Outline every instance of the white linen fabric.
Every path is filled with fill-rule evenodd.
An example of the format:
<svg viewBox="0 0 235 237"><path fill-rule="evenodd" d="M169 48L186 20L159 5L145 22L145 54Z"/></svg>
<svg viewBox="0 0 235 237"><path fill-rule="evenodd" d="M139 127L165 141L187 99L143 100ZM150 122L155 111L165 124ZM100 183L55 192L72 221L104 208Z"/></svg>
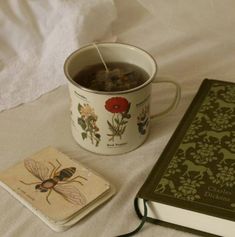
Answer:
<svg viewBox="0 0 235 237"><path fill-rule="evenodd" d="M71 52L85 44L102 39L107 39L112 35L111 28L111 24L115 17L116 10L112 0L102 0L76 1L72 0L66 1L34 1L9 0L0 2L0 20L1 24L0 37L0 110L8 109L22 103L28 102L53 89L66 82L63 72L63 64L65 59Z"/></svg>
<svg viewBox="0 0 235 237"><path fill-rule="evenodd" d="M1 1L1 39L1 53L0 94L1 110L5 109L0 115L0 170L4 169L41 149L49 145L54 146L74 159L85 164L100 173L116 186L117 194L108 202L97 209L69 230L59 234L52 231L28 210L2 189L0 189L1 202L0 207L0 236L9 237L52 237L56 236L65 237L74 237L113 236L133 230L140 223L133 208L133 201L136 194L163 150L204 78L212 78L235 82L235 29L234 1L224 0L173 1L158 0L98 1L84 1ZM82 44L97 40L105 40L112 35L116 35L118 41L136 45L150 52L158 62L160 76L169 76L181 85L182 91L182 99L176 110L162 120L153 120L151 124L151 132L147 140L141 147L127 154L114 156L106 156L93 154L79 147L72 137L70 129L69 100L68 88L65 84L33 101L9 110L5 110L20 103L35 99L40 95L64 83L63 74L63 62L67 55ZM172 97L172 88L161 84L153 86L152 113L161 111L169 104ZM197 235L147 223L137 236L192 237ZM82 24L80 21L80 11L76 7L84 5L90 15ZM85 34L80 35L82 27L88 21ZM91 12L90 6L85 4L90 4L100 11ZM97 23L105 22L104 27ZM32 41L36 44L31 45Z"/></svg>

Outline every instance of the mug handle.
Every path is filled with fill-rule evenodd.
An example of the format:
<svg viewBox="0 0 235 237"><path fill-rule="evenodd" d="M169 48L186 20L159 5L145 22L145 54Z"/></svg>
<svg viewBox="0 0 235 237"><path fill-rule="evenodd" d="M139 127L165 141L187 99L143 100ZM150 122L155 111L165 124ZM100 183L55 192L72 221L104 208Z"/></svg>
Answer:
<svg viewBox="0 0 235 237"><path fill-rule="evenodd" d="M156 118L160 119L166 115L174 110L177 106L180 100L181 96L181 89L178 83L175 82L171 80L167 77L158 77L154 79L152 83L168 83L174 85L176 90L175 89L175 94L173 102L170 104L168 108L167 108L163 111L159 113L152 115L150 115L151 120L152 119Z"/></svg>

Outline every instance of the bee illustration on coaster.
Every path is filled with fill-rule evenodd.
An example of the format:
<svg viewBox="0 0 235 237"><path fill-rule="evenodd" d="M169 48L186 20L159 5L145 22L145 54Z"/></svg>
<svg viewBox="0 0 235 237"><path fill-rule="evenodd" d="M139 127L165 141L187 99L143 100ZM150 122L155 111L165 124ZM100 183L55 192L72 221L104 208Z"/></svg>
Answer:
<svg viewBox="0 0 235 237"><path fill-rule="evenodd" d="M81 192L78 188L74 183L79 183L77 184L83 185L83 183L77 179L88 180L84 177L78 175L72 178L76 171L76 167L61 168L62 164L56 159L57 167L51 162L47 162L52 166L51 173L49 168L44 164L40 162L36 161L32 159L26 159L24 163L25 168L35 177L41 181L35 182L27 183L21 180L19 181L26 185L35 185L35 189L41 192L48 192L46 199L47 203L50 204L49 197L52 191L52 190L60 195L67 201L73 204L81 205L85 205L87 201L85 195L81 193Z"/></svg>

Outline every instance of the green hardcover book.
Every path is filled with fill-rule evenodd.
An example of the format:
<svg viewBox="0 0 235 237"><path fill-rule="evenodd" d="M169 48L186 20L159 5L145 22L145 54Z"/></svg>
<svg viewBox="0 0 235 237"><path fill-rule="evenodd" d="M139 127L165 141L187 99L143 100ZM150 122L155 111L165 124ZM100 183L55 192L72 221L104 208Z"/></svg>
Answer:
<svg viewBox="0 0 235 237"><path fill-rule="evenodd" d="M147 205L147 221L174 227L181 229L195 231L200 235L214 235L230 237L235 237L235 83L216 80L205 79L188 109L150 174L138 193L135 202L135 206L137 213L140 218L144 216L145 202Z"/></svg>

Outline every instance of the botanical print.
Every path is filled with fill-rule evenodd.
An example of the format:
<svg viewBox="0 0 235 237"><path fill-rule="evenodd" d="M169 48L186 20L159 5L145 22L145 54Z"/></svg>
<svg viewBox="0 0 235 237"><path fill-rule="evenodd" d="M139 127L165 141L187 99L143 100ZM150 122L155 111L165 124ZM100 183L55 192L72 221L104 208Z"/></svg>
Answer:
<svg viewBox="0 0 235 237"><path fill-rule="evenodd" d="M233 87L227 86L226 89L225 93L221 93L221 96L225 102L230 103L235 103L235 87Z"/></svg>
<svg viewBox="0 0 235 237"><path fill-rule="evenodd" d="M204 181L190 178L191 177L180 177L180 184L177 190L176 189L172 190L172 194L173 193L175 197L191 201L193 201L200 198L199 194L197 193L197 189L200 188L201 185L204 184Z"/></svg>
<svg viewBox="0 0 235 237"><path fill-rule="evenodd" d="M187 132L184 138L184 142L189 142L198 138L199 138L198 130L199 131L201 129L202 125L200 123L200 119L196 118L192 123Z"/></svg>
<svg viewBox="0 0 235 237"><path fill-rule="evenodd" d="M211 179L214 184L216 184L221 187L231 187L235 186L235 167L231 167L227 165L222 164L218 164L217 167L217 172L213 177L212 175Z"/></svg>
<svg viewBox="0 0 235 237"><path fill-rule="evenodd" d="M35 189L41 192L48 192L46 198L47 203L51 205L51 201L49 201L49 197L52 191L56 192L58 194L62 197L67 201L73 204L82 206L86 204L87 201L85 195L79 190L78 185L74 185L76 183L80 185L84 184L79 180L87 180L86 178L79 175L74 176L76 169L75 167L70 167L62 168L62 165L56 158L57 166L52 163L53 162L48 162L48 166L41 162L36 161L32 159L28 159L23 162L25 167L34 177L41 181L36 181L27 182L20 180L20 182L26 185L35 185ZM49 167L49 166L51 166L51 171ZM36 179L31 179L34 180Z"/></svg>
<svg viewBox="0 0 235 237"><path fill-rule="evenodd" d="M146 134L147 129L149 125L149 105L147 104L144 106L143 106L139 114L138 115L137 120L137 124L139 133L143 135Z"/></svg>
<svg viewBox="0 0 235 237"><path fill-rule="evenodd" d="M219 144L214 143L207 140L205 140L201 142L198 142L198 149L195 150L195 149L189 154L192 155L193 160L197 162L195 163L202 164L208 164L208 163L218 159L217 153L218 151L221 147Z"/></svg>
<svg viewBox="0 0 235 237"><path fill-rule="evenodd" d="M229 149L230 151L235 153L235 131L231 131L231 132L227 134L228 135L224 137L224 143L227 147L228 151Z"/></svg>
<svg viewBox="0 0 235 237"><path fill-rule="evenodd" d="M209 97L207 97L204 101L204 102L201 107L200 109L200 113L201 111L202 113L207 111L213 109L213 103L215 99L213 95L213 97L211 96Z"/></svg>
<svg viewBox="0 0 235 237"><path fill-rule="evenodd" d="M214 83L211 87L207 96L202 103L192 122L184 135L182 142L168 165L155 189L155 193L160 193L180 199L211 204L212 206L216 201L218 206L225 207L229 210L235 206L234 194L235 182L235 105L235 86L229 85L229 86L219 83Z"/></svg>
<svg viewBox="0 0 235 237"><path fill-rule="evenodd" d="M183 159L182 158L184 154L184 151L182 150L178 150L174 158L173 158L168 166L168 168L164 176L164 177L168 177L177 173L181 172L180 166L180 162L181 163Z"/></svg>
<svg viewBox="0 0 235 237"><path fill-rule="evenodd" d="M131 115L129 113L130 108L131 104L128 101L128 100L123 97L112 97L105 102L105 109L113 114L112 117L111 121L107 121L109 128L109 129L111 132L110 134L106 134L110 137L109 140L110 141L114 141L115 136L116 137L119 137L121 140L124 133L125 132L128 121L131 117Z"/></svg>
<svg viewBox="0 0 235 237"><path fill-rule="evenodd" d="M79 102L78 106L78 110L81 116L80 118L79 116L77 121L78 123L81 127L83 131L81 134L83 139L84 140L88 138L90 139L92 144L95 144L95 146L98 146L101 139L101 135L98 133L99 129L96 124L98 117L95 113L93 108L91 108L89 104L85 104L81 105Z"/></svg>
<svg viewBox="0 0 235 237"><path fill-rule="evenodd" d="M234 124L235 126L234 117L234 113L233 109L229 108L221 107L223 108L219 108L213 111L213 116L212 118L208 118L207 121L212 130L221 131L228 129L231 129Z"/></svg>

